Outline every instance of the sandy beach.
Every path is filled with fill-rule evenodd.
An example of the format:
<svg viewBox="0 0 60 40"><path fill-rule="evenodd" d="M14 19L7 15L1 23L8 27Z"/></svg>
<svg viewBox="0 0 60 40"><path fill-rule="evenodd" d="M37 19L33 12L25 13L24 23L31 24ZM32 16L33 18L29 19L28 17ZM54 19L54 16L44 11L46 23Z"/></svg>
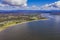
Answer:
<svg viewBox="0 0 60 40"><path fill-rule="evenodd" d="M47 19L39 19L41 20L37 20L29 21L23 22L16 24L9 25L4 27L0 28L0 32L12 26L19 25L19 24L23 24L35 21L45 20L49 20Z"/></svg>

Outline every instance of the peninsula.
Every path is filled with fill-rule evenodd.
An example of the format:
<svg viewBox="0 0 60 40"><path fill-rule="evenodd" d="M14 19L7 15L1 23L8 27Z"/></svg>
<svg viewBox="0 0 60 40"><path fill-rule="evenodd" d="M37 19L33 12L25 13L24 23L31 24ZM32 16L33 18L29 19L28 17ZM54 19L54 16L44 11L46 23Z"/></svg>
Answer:
<svg viewBox="0 0 60 40"><path fill-rule="evenodd" d="M42 16L41 14L15 14L9 13L11 14L0 14L0 31L1 31L11 26L18 24L22 24L28 22L40 20L46 20L47 18Z"/></svg>

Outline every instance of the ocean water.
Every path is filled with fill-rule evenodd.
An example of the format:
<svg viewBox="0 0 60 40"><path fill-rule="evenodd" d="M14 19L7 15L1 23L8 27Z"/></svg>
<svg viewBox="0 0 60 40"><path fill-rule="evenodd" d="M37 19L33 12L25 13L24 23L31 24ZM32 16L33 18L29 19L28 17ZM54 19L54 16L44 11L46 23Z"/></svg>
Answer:
<svg viewBox="0 0 60 40"><path fill-rule="evenodd" d="M30 22L28 23L20 24L13 26L12 26L1 32L0 33L0 40L60 40L60 15L55 15L45 14L41 14L48 18L48 20L43 20Z"/></svg>

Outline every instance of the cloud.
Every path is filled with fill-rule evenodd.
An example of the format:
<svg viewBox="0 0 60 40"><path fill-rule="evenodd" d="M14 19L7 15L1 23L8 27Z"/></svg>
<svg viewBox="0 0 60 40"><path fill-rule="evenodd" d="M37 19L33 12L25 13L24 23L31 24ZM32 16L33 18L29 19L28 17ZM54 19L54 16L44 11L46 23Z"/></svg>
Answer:
<svg viewBox="0 0 60 40"><path fill-rule="evenodd" d="M43 11L44 10L60 10L60 1L58 1L50 4L46 4L41 7Z"/></svg>
<svg viewBox="0 0 60 40"><path fill-rule="evenodd" d="M55 2L55 5L59 7L60 7L60 1L56 1L58 2Z"/></svg>
<svg viewBox="0 0 60 40"><path fill-rule="evenodd" d="M3 2L4 2L11 5L18 6L27 6L27 0L3 0Z"/></svg>
<svg viewBox="0 0 60 40"><path fill-rule="evenodd" d="M20 10L22 8L19 7L11 6L7 4L4 4L0 3L0 10Z"/></svg>
<svg viewBox="0 0 60 40"><path fill-rule="evenodd" d="M6 10L60 10L60 1L55 2L50 4L46 4L42 6L39 7L35 5L33 5L30 7L27 6L27 0L2 0L8 4L3 3L5 4L0 3L0 10L3 10L1 9Z"/></svg>
<svg viewBox="0 0 60 40"><path fill-rule="evenodd" d="M4 7L6 5L4 5L0 3L0 7Z"/></svg>

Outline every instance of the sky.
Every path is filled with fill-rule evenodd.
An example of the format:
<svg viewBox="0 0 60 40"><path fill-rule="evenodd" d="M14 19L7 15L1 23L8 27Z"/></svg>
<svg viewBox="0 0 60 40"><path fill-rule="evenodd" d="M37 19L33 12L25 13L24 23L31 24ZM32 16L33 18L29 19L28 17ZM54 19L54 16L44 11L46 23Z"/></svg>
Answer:
<svg viewBox="0 0 60 40"><path fill-rule="evenodd" d="M60 0L0 0L0 10L60 10Z"/></svg>
<svg viewBox="0 0 60 40"><path fill-rule="evenodd" d="M28 5L32 5L30 6L35 5L40 6L45 4L49 4L57 1L59 0L28 0L27 4L28 2Z"/></svg>

